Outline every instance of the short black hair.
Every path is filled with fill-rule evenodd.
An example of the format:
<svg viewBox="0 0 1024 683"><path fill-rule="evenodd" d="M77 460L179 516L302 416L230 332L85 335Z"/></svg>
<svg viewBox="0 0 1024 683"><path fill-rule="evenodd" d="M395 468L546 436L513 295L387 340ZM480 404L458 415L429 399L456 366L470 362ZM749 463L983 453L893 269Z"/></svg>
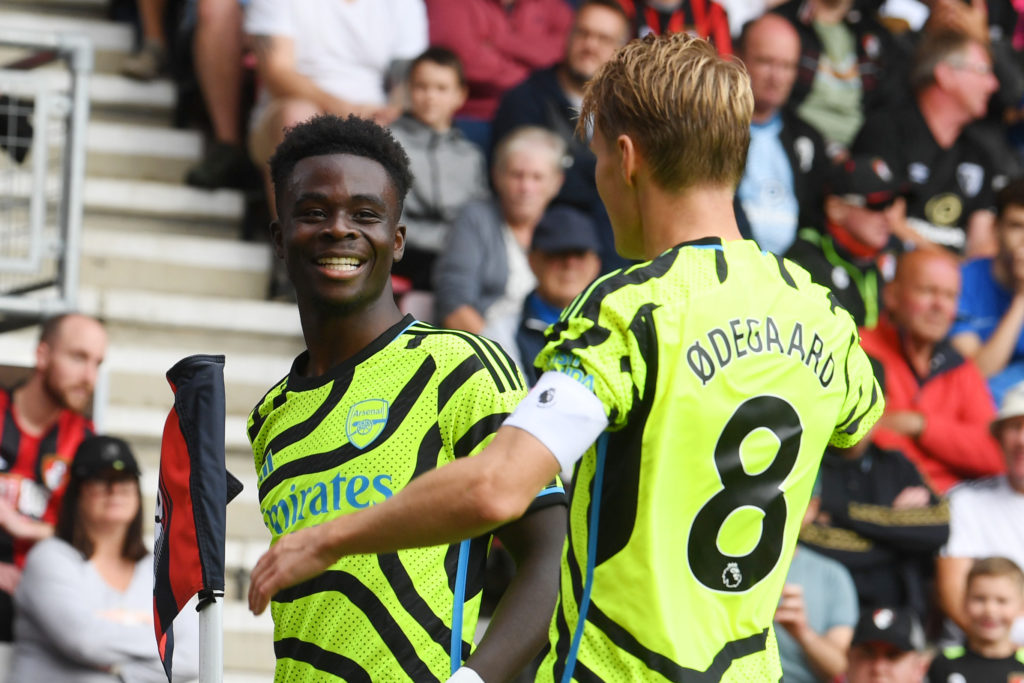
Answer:
<svg viewBox="0 0 1024 683"><path fill-rule="evenodd" d="M404 150L387 129L369 120L352 115L345 118L329 114L321 114L286 130L284 138L269 161L275 196L279 203L281 193L298 162L309 157L334 154L347 154L368 158L380 164L390 177L398 196L399 213L413 180L408 157Z"/></svg>
<svg viewBox="0 0 1024 683"><path fill-rule="evenodd" d="M455 52L447 48L435 46L431 46L413 60L410 65L408 72L410 80L413 72L420 64L427 62L452 69L456 74L458 83L461 87L465 87L467 83L462 62Z"/></svg>
<svg viewBox="0 0 1024 683"><path fill-rule="evenodd" d="M996 194L996 212L997 218L1002 218L1007 208L1011 205L1024 208L1024 177L1020 177L1011 181Z"/></svg>

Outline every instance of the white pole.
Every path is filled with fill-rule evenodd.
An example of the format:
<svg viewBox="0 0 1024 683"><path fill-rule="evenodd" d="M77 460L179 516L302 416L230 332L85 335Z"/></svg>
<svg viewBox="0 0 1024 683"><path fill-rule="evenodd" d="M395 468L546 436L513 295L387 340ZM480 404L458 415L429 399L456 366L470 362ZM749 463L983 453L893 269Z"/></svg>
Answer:
<svg viewBox="0 0 1024 683"><path fill-rule="evenodd" d="M199 683L223 683L223 597L218 597L208 603L199 613Z"/></svg>

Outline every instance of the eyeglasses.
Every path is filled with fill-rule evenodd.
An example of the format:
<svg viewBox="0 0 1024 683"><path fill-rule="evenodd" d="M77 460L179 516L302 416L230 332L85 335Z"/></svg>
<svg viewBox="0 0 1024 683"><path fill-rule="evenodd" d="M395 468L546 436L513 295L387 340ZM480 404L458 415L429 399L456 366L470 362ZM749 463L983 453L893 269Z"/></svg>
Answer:
<svg viewBox="0 0 1024 683"><path fill-rule="evenodd" d="M989 64L977 63L955 60L947 60L946 63L956 70L968 71L978 75L986 76L994 73L993 67Z"/></svg>

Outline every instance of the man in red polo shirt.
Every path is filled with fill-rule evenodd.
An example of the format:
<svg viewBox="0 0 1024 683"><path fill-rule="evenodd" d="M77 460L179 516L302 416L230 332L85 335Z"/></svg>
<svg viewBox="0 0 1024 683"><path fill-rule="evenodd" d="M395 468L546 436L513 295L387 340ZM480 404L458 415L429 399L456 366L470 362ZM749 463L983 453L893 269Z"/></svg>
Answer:
<svg viewBox="0 0 1024 683"><path fill-rule="evenodd" d="M31 544L52 534L70 463L79 443L93 430L91 421L84 414L90 407L99 366L105 354L107 339L103 326L95 319L79 314L66 314L48 320L42 327L34 372L26 382L12 389L0 388L0 641L11 641L11 596L20 576L20 567Z"/></svg>

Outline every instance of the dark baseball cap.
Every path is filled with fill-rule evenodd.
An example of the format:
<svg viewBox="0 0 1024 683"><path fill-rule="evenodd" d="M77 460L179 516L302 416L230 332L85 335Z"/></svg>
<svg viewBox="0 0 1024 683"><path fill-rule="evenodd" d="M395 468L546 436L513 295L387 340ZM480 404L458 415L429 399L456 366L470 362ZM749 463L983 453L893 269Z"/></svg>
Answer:
<svg viewBox="0 0 1024 683"><path fill-rule="evenodd" d="M890 607L863 611L856 626L851 645L870 643L883 643L891 645L904 652L925 650L926 644L923 628L915 612L908 607Z"/></svg>
<svg viewBox="0 0 1024 683"><path fill-rule="evenodd" d="M74 478L84 480L96 478L107 473L122 473L138 476L140 472L137 462L128 445L125 441L116 437L95 435L86 438L78 447L72 464L71 473Z"/></svg>
<svg viewBox="0 0 1024 683"><path fill-rule="evenodd" d="M904 181L883 158L877 156L855 155L848 159L833 165L829 170L826 180L826 192L850 204L875 211L887 208L906 190Z"/></svg>
<svg viewBox="0 0 1024 683"><path fill-rule="evenodd" d="M600 252L600 246L594 221L586 214L576 209L566 206L553 206L546 211L535 228L531 243L531 249L551 253L557 253L573 251L587 251Z"/></svg>

